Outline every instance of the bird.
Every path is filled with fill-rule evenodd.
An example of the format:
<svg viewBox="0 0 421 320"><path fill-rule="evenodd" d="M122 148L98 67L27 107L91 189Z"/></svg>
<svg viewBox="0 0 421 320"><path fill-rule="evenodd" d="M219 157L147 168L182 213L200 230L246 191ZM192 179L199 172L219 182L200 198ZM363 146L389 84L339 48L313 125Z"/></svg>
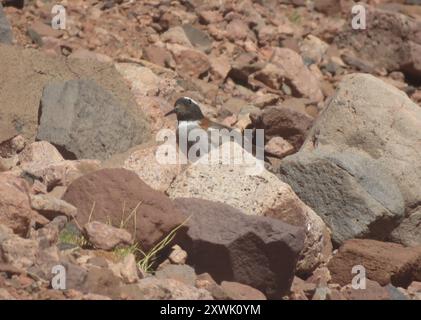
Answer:
<svg viewBox="0 0 421 320"><path fill-rule="evenodd" d="M206 117L201 110L198 102L189 97L182 97L177 99L172 110L165 114L166 117L175 113L178 122L176 135L179 146L180 146L180 140L185 142L186 149L182 150L187 156L189 149L199 140L193 141L189 141L189 136L191 139L193 130L199 130L192 136L195 137L200 136L200 140L202 137L200 133L201 132L207 135L208 149L204 149L206 153L225 142L224 138L228 135L230 140L236 142L244 147L249 140L238 130L211 120ZM256 156L256 146L253 144L253 152Z"/></svg>

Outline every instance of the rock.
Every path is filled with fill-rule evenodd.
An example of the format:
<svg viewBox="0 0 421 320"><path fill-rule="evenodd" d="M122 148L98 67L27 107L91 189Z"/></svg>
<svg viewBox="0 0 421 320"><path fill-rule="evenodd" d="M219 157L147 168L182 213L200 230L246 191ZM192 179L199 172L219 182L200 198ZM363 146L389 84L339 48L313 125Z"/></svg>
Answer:
<svg viewBox="0 0 421 320"><path fill-rule="evenodd" d="M64 216L58 216L49 223L42 228L38 229L31 233L31 238L38 241L41 248L47 248L51 246L56 245L58 241L60 232L63 230L67 223L67 218Z"/></svg>
<svg viewBox="0 0 421 320"><path fill-rule="evenodd" d="M128 254L128 255L124 257L123 261L121 263L120 273L122 277L124 282L128 284L134 283L139 281L138 270L138 269L135 257L133 254Z"/></svg>
<svg viewBox="0 0 421 320"><path fill-rule="evenodd" d="M193 47L183 28L180 26L176 26L171 28L162 34L160 38L162 42L167 43L176 44L187 47L191 48Z"/></svg>
<svg viewBox="0 0 421 320"><path fill-rule="evenodd" d="M200 51L195 49L190 49L186 47L176 47L176 49L170 49L173 53L176 64L176 69L180 74L184 74L189 76L193 78L198 78L202 76L208 72L210 68L210 63L207 55Z"/></svg>
<svg viewBox="0 0 421 320"><path fill-rule="evenodd" d="M180 246L176 245L172 247L172 251L169 256L170 261L174 264L181 265L185 264L188 256L186 251L183 250Z"/></svg>
<svg viewBox="0 0 421 320"><path fill-rule="evenodd" d="M212 46L212 40L207 33L201 30L194 27L190 24L186 24L182 26L183 29L185 34L193 46L203 52L207 53L211 50Z"/></svg>
<svg viewBox="0 0 421 320"><path fill-rule="evenodd" d="M315 64L319 64L322 60L329 47L329 45L322 40L317 37L310 34L303 41L300 47L301 56L303 57L303 60L306 65Z"/></svg>
<svg viewBox="0 0 421 320"><path fill-rule="evenodd" d="M419 301L420 299L421 301L421 282L414 281L408 286L407 291L410 296L411 297L416 299L417 297Z"/></svg>
<svg viewBox="0 0 421 320"><path fill-rule="evenodd" d="M357 237L367 237L381 239L387 238L389 234L403 219L404 210L409 211L421 200L421 190L415 186L421 185L421 171L416 159L420 158L420 153L416 147L421 138L421 134L418 129L421 125L421 109L406 97L404 93L370 75L356 74L345 77L334 96L313 126L299 153L284 158L280 170L282 179L291 185L295 192L320 215L332 230L334 240L339 243L346 239Z"/></svg>
<svg viewBox="0 0 421 320"><path fill-rule="evenodd" d="M331 0L315 0L314 3L314 9L318 11L328 15L339 14L341 11L341 1Z"/></svg>
<svg viewBox="0 0 421 320"><path fill-rule="evenodd" d="M159 88L161 78L155 74L150 68L144 67L131 63L116 63L116 68L120 73L131 85L131 90L135 96L140 95L146 96L149 95L155 95Z"/></svg>
<svg viewBox="0 0 421 320"><path fill-rule="evenodd" d="M265 146L265 152L270 155L274 156L281 159L288 155L293 153L294 151L294 147L287 141L281 137L272 137Z"/></svg>
<svg viewBox="0 0 421 320"><path fill-rule="evenodd" d="M0 43L11 44L12 44L13 40L13 36L11 26L3 10L2 4L0 2Z"/></svg>
<svg viewBox="0 0 421 320"><path fill-rule="evenodd" d="M38 20L34 22L28 27L28 34L31 38L33 37L40 38L42 42L42 37L49 37L58 38L62 36L64 31L53 29L50 24L46 24Z"/></svg>
<svg viewBox="0 0 421 320"><path fill-rule="evenodd" d="M151 277L140 280L138 284L129 285L122 288L123 296L131 300L213 300L213 299L209 292L203 289L199 289L184 284L178 281L171 279L159 279L152 277Z"/></svg>
<svg viewBox="0 0 421 320"><path fill-rule="evenodd" d="M226 292L222 289L208 273L204 273L197 276L196 285L196 287L200 289L204 289L210 293L215 300L227 300L229 299Z"/></svg>
<svg viewBox="0 0 421 320"><path fill-rule="evenodd" d="M416 246L421 245L421 228L418 227L421 225L421 207L415 211L409 214L409 216L404 219L397 228L392 231L390 240L402 244L406 246Z"/></svg>
<svg viewBox="0 0 421 320"><path fill-rule="evenodd" d="M110 221L112 226L119 227L123 224L124 228L134 235L135 241L139 243L146 253L173 230L184 222L184 218L169 199L165 195L150 188L133 172L123 169L103 169L77 178L68 188L62 199L73 205L79 210L77 219L80 225L87 224L91 215L91 220L106 223ZM182 226L176 233L182 235L185 230Z"/></svg>
<svg viewBox="0 0 421 320"><path fill-rule="evenodd" d="M390 300L390 296L388 290L382 286L378 283L369 279L366 279L366 289L353 289L351 284L346 286L341 289L341 293L345 296L347 300Z"/></svg>
<svg viewBox="0 0 421 320"><path fill-rule="evenodd" d="M4 240L0 241L0 245L1 259L2 261L11 265L16 268L25 270L35 264L37 260L38 249L39 249L37 241L29 239L24 239L16 235L14 235Z"/></svg>
<svg viewBox="0 0 421 320"><path fill-rule="evenodd" d="M31 144L26 147L19 155L19 162L21 166L28 163L37 163L38 166L46 166L46 165L64 160L62 156L58 151L53 145L46 141L39 141Z"/></svg>
<svg viewBox="0 0 421 320"><path fill-rule="evenodd" d="M32 223L37 222L41 224L45 224L49 222L33 210L30 205L30 201L28 191L29 191L29 187L25 180L8 173L0 173L0 224L1 224L10 228L17 234L22 236L26 236Z"/></svg>
<svg viewBox="0 0 421 320"><path fill-rule="evenodd" d="M390 284L387 285L383 288L386 289L389 295L391 301L392 300L410 300L410 298L408 294L404 288L398 288Z"/></svg>
<svg viewBox="0 0 421 320"><path fill-rule="evenodd" d="M101 63L112 63L113 59L106 55L88 50L84 49L76 49L78 50L72 52L69 56L69 59L80 59L100 62Z"/></svg>
<svg viewBox="0 0 421 320"><path fill-rule="evenodd" d="M71 159L91 158L103 160L109 158L112 154L125 152L131 147L145 142L148 136L147 126L144 119L136 121L125 109L116 98L93 81L85 80L72 80L65 82L55 82L45 86L41 102L41 115L37 138L41 140L46 140L58 146L64 156ZM69 121L63 122L63 113Z"/></svg>
<svg viewBox="0 0 421 320"><path fill-rule="evenodd" d="M9 61L0 65L0 73L7 81L3 84L0 96L0 127L5 127L12 124L19 133L26 138L33 141L36 135L38 124L38 111L43 89L45 85L53 81L64 81L76 78L90 78L104 88L112 93L131 112L138 118L143 119L144 115L139 110L129 89L114 67L94 61L75 59L52 58L39 51L31 49L25 49L15 46L0 45L0 61ZM26 87L28 90L22 91L17 88Z"/></svg>
<svg viewBox="0 0 421 320"><path fill-rule="evenodd" d="M295 276L293 280L292 285L290 290L291 292L290 297L294 300L308 300L313 296L315 292L317 287L314 283L310 283L303 280L298 277Z"/></svg>
<svg viewBox="0 0 421 320"><path fill-rule="evenodd" d="M404 247L398 244L365 239L353 239L345 242L339 249L338 253L329 262L328 267L331 273L333 282L341 284L342 286L350 284L355 274L352 273L352 268L357 265L363 266L366 270L366 275L368 279L378 282L382 287L390 283L396 286L407 287L412 281L419 280L421 275L421 247Z"/></svg>
<svg viewBox="0 0 421 320"><path fill-rule="evenodd" d="M187 265L168 265L160 269L155 272L155 276L159 279L171 279L176 280L190 286L195 286L196 282L196 274L193 268Z"/></svg>
<svg viewBox="0 0 421 320"><path fill-rule="evenodd" d="M25 176L29 176L36 180L34 182L38 181L38 180L43 182L49 191L57 187L70 185L71 182L83 175L101 169L101 162L97 160L67 160L56 162L49 162L47 158L47 162L31 162L21 165L21 168Z"/></svg>
<svg viewBox="0 0 421 320"><path fill-rule="evenodd" d="M0 59L11 63L0 65L0 73L9 80L4 85L5 92L2 91L0 101L2 102L0 111L2 118L1 126L6 124L13 123L17 130L26 138L33 140L36 134L38 123L38 113L39 103L44 86L51 81L60 81L69 80L75 78L89 78L94 80L114 95L120 100L132 111L137 114L136 105L129 89L123 80L118 74L114 67L94 61L89 61L77 59L67 59L50 57L39 51L31 49L23 49L19 47L0 45ZM21 93L16 88L22 87L21 86L29 89Z"/></svg>
<svg viewBox="0 0 421 320"><path fill-rule="evenodd" d="M420 21L403 14L393 11L367 7L366 10L366 32L356 32L351 28L351 24L346 24L341 32L336 36L335 41L339 48L346 48L352 51L353 55L367 61L377 68L384 68L389 71L393 71L400 70L410 77L418 78L421 73L421 63L420 59L421 45L421 40L419 36L419 32L421 25Z"/></svg>
<svg viewBox="0 0 421 320"><path fill-rule="evenodd" d="M0 300L16 300L16 298L9 293L6 289L2 288L0 288Z"/></svg>
<svg viewBox="0 0 421 320"><path fill-rule="evenodd" d="M115 276L111 270L104 268L92 267L87 273L80 291L84 293L90 293L97 294L109 297L113 299L119 299L121 296L122 285L119 278Z"/></svg>
<svg viewBox="0 0 421 320"><path fill-rule="evenodd" d="M167 164L159 162L159 147L153 146L134 151L125 161L123 167L128 170L134 171L141 179L151 187L156 190L164 192L168 189L173 180L182 172L184 166L180 164Z"/></svg>
<svg viewBox="0 0 421 320"><path fill-rule="evenodd" d="M221 284L221 287L227 295L230 301L231 300L266 300L266 298L264 294L258 290L255 289L249 286L234 282L223 281Z"/></svg>
<svg viewBox="0 0 421 320"><path fill-rule="evenodd" d="M76 217L77 213L77 209L75 207L64 201L47 195L31 195L30 198L32 208L45 217L50 220L52 220L57 217L63 215L71 219Z"/></svg>
<svg viewBox="0 0 421 320"><path fill-rule="evenodd" d="M143 54L143 58L153 63L163 67L170 68L175 68L175 62L170 52L166 49L162 47L152 45L145 48Z"/></svg>
<svg viewBox="0 0 421 320"><path fill-rule="evenodd" d="M26 142L25 138L19 135L15 136L14 136L7 140L0 143L0 157L7 158L13 157L14 156L23 150L26 144Z"/></svg>
<svg viewBox="0 0 421 320"><path fill-rule="evenodd" d="M283 181L287 182L308 205L316 211L332 231L332 239L339 244L345 240L355 237L368 237L376 239L386 239L390 233L399 223L403 217L404 211L403 200L393 178L384 171L370 158L361 152L348 150L341 153L328 152L323 149L316 149L313 153L301 151L294 155L283 159L280 168L280 174Z"/></svg>
<svg viewBox="0 0 421 320"><path fill-rule="evenodd" d="M245 161L239 164L232 162L232 164L215 163L211 162L211 165L203 164L197 162L189 167L174 180L167 192L171 198L188 197L200 198L213 201L217 201L225 203L241 210L245 213L251 215L264 215L269 212L275 215L286 210L290 210L290 203L304 206L292 191L288 185L282 182L274 175L264 169L258 172L252 172L257 174L248 174L247 169L252 168L247 165L248 161L256 160L250 154L244 153ZM232 153L232 160L237 160L238 151L244 150L235 143L230 145ZM214 149L208 154L210 159L218 158L219 152L223 153L225 146Z"/></svg>
<svg viewBox="0 0 421 320"><path fill-rule="evenodd" d="M289 288L293 279L294 271L298 258L298 253L302 250L304 239L303 230L286 224L277 220L264 217L249 216L229 206L220 203L197 199L182 198L175 201L186 217L191 216L187 223L189 228L186 239L182 245L188 253L190 262L199 273L207 272L217 281L235 281L251 286L265 293L268 298L279 299Z"/></svg>
<svg viewBox="0 0 421 320"><path fill-rule="evenodd" d="M236 82L240 84L247 84L252 74L260 70L264 67L264 63L259 62L258 58L256 54L248 53L243 53L236 57L233 62L230 70L228 76Z"/></svg>
<svg viewBox="0 0 421 320"><path fill-rule="evenodd" d="M283 84L287 84L292 90L292 95L296 97L305 97L317 102L323 101L323 96L317 80L305 65L300 55L291 49L285 48L275 48L268 64L261 70L250 76L251 77L264 83L270 87L277 90L281 89Z"/></svg>
<svg viewBox="0 0 421 320"><path fill-rule="evenodd" d="M118 246L125 245L132 245L133 241L132 237L129 232L121 228L118 228L95 221L86 223L84 227L84 231L87 237L88 241L98 249L107 250L112 250Z"/></svg>
<svg viewBox="0 0 421 320"><path fill-rule="evenodd" d="M259 129L264 129L265 136L268 140L274 137L280 136L294 146L294 150L298 151L305 139L313 123L313 119L305 113L290 107L278 106L269 106L258 112L252 113L250 117L254 126Z"/></svg>
<svg viewBox="0 0 421 320"><path fill-rule="evenodd" d="M241 40L245 40L247 37L250 31L248 25L243 21L239 19L233 19L226 27L226 31L228 39L232 41Z"/></svg>

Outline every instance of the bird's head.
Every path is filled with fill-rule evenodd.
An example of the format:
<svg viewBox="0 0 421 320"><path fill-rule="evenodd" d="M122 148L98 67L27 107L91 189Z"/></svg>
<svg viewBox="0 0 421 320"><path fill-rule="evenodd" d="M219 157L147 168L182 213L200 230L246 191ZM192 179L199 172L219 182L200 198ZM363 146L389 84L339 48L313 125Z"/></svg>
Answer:
<svg viewBox="0 0 421 320"><path fill-rule="evenodd" d="M167 116L175 113L178 121L192 121L203 120L204 116L197 102L192 99L188 97L181 97L175 102L174 109L164 115Z"/></svg>

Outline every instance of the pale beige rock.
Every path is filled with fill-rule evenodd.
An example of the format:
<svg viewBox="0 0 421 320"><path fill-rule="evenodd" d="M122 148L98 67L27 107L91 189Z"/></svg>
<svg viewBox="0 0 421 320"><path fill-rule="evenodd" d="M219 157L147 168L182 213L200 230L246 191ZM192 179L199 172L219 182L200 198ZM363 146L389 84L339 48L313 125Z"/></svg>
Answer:
<svg viewBox="0 0 421 320"><path fill-rule="evenodd" d="M123 166L124 168L135 172L143 181L154 189L165 192L177 175L181 173L184 166L180 164L162 164L158 162L159 153L157 155L158 148L157 146L154 146L134 151L125 161Z"/></svg>
<svg viewBox="0 0 421 320"><path fill-rule="evenodd" d="M77 213L77 208L62 200L53 197L48 195L33 195L30 197L31 203L31 207L38 212L47 218L51 220L58 216L63 215L67 217L72 218L76 217Z"/></svg>
<svg viewBox="0 0 421 320"><path fill-rule="evenodd" d="M36 261L39 248L38 242L34 240L21 238L21 237L14 235L0 243L0 251L2 254L4 262L8 263L15 267L20 269L24 269L28 268L33 265Z"/></svg>
<svg viewBox="0 0 421 320"><path fill-rule="evenodd" d="M171 28L165 32L161 35L161 41L174 44L177 44L192 48L193 47L191 43L185 33L183 28L179 26L178 26Z"/></svg>
<svg viewBox="0 0 421 320"><path fill-rule="evenodd" d="M133 239L129 232L124 229L117 228L95 221L87 223L84 227L84 231L86 234L88 239L96 248L106 250L111 250L120 245L129 245L133 243Z"/></svg>
<svg viewBox="0 0 421 320"><path fill-rule="evenodd" d="M117 70L131 85L131 91L136 95L156 95L161 79L153 71L146 67L131 63L119 63L114 65Z"/></svg>
<svg viewBox="0 0 421 320"><path fill-rule="evenodd" d="M281 137L272 137L265 146L265 152L276 157L281 159L286 156L294 152L294 146L292 145L287 141Z"/></svg>
<svg viewBox="0 0 421 320"><path fill-rule="evenodd" d="M39 178L46 185L48 190L50 190L57 186L67 186L74 180L83 175L101 169L101 162L98 160L64 160L62 161L49 163L33 162L26 163L20 167L21 169L35 177Z"/></svg>
<svg viewBox="0 0 421 320"><path fill-rule="evenodd" d="M171 198L190 197L222 202L239 209L248 215L263 215L282 220L305 228L306 234L305 244L298 263L299 271L305 273L310 272L327 258L331 252L330 233L323 222L314 211L304 204L297 196L288 184L283 182L273 174L262 167L260 171L254 171L256 167L251 166L244 162L239 164L225 164L221 161L204 164L199 161L189 167L174 180L167 192ZM232 160L240 160L240 155L243 149L235 143L229 143L232 153L226 157L231 156ZM210 151L210 159L217 158L219 152L223 153L225 145ZM256 164L254 157L246 152L245 157L249 163Z"/></svg>
<svg viewBox="0 0 421 320"><path fill-rule="evenodd" d="M183 250L180 246L176 245L175 244L172 248L172 251L169 256L169 260L174 264L185 264L187 259L187 252Z"/></svg>
<svg viewBox="0 0 421 320"><path fill-rule="evenodd" d="M133 254L128 254L128 255L124 257L123 261L121 263L120 273L122 278L125 283L129 284L137 282L139 279L138 273L138 269L135 257Z"/></svg>
<svg viewBox="0 0 421 320"><path fill-rule="evenodd" d="M129 299L144 300L213 300L213 299L209 292L203 289L198 289L194 287L186 285L181 282L171 279L158 279L154 277L149 277L138 281L140 282L132 286L127 294ZM123 289L123 295L125 292L124 287Z"/></svg>
<svg viewBox="0 0 421 320"><path fill-rule="evenodd" d="M40 142L35 142L27 146L19 155L19 161L21 165L29 163L36 163L40 166L44 166L48 164L63 161L64 159L57 149L53 145L46 141L38 141Z"/></svg>

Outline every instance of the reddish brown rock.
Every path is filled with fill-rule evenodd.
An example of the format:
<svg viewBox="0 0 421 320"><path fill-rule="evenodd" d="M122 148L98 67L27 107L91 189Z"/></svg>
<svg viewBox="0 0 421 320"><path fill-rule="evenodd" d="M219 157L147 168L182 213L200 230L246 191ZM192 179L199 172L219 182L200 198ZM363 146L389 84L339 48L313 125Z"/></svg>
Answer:
<svg viewBox="0 0 421 320"><path fill-rule="evenodd" d="M279 136L283 138L293 145L296 151L301 147L313 122L313 119L305 113L289 107L275 106L269 106L258 112L250 114L250 117L254 126L259 129L264 129L265 135L267 139L277 136Z"/></svg>
<svg viewBox="0 0 421 320"><path fill-rule="evenodd" d="M412 281L421 279L421 247L404 247L398 244L365 239L353 239L345 242L339 249L338 253L329 262L328 267L331 273L333 282L343 285L351 284L352 279L356 274L352 274L352 268L358 265L363 266L366 270L366 277L377 282L381 285L384 286L390 283L396 286L407 287Z"/></svg>
<svg viewBox="0 0 421 320"><path fill-rule="evenodd" d="M175 67L175 63L170 52L164 48L163 47L153 46L149 46L144 50L143 54L144 59L145 59L155 64L159 65L163 67Z"/></svg>
<svg viewBox="0 0 421 320"><path fill-rule="evenodd" d="M345 48L352 51L353 56L368 62L377 68L384 68L389 71L393 71L400 70L410 77L419 78L421 74L421 63L420 59L421 55L421 23L419 19L415 19L408 16L392 10L384 10L368 7L366 11L367 22L365 32L356 32L351 28L351 24L345 24L343 30L339 33L335 39L335 43L341 48Z"/></svg>
<svg viewBox="0 0 421 320"><path fill-rule="evenodd" d="M49 222L47 219L41 216L33 210L30 205L29 193L29 187L25 180L8 173L0 173L0 223L12 229L16 233L22 236L26 236L32 222L36 221L40 223L45 224Z"/></svg>
<svg viewBox="0 0 421 320"><path fill-rule="evenodd" d="M221 287L224 291L230 300L266 300L266 298L264 294L258 290L246 285L240 283L234 282L223 281L221 284Z"/></svg>
<svg viewBox="0 0 421 320"><path fill-rule="evenodd" d="M104 169L83 176L74 181L63 196L64 200L78 208L78 225L85 225L89 219L105 223L111 222L113 226L119 227L123 224L124 228L133 234L144 250L150 250L155 244L166 236L175 228L183 223L184 219L168 197L161 193L153 190L147 185L133 172L123 169ZM182 234L185 229L183 227L177 231Z"/></svg>
<svg viewBox="0 0 421 320"><path fill-rule="evenodd" d="M353 289L351 285L346 286L341 289L341 293L344 295L347 300L390 300L390 296L388 290L382 286L378 283L369 279L366 279L366 285L365 289Z"/></svg>
<svg viewBox="0 0 421 320"><path fill-rule="evenodd" d="M318 102L323 100L323 96L317 79L305 65L300 55L292 50L287 48L275 48L268 64L261 70L250 76L251 77L264 83L274 89L280 90L284 84L291 88L293 97L305 97Z"/></svg>

